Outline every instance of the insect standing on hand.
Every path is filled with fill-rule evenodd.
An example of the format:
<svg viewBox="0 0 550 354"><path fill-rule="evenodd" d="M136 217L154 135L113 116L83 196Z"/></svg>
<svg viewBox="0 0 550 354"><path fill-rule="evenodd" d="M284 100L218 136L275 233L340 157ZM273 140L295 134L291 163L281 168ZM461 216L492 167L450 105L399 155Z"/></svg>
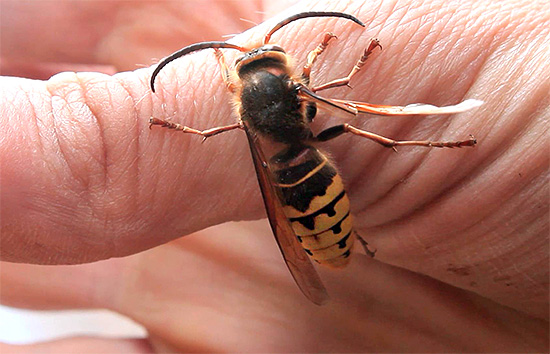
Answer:
<svg viewBox="0 0 550 354"><path fill-rule="evenodd" d="M349 202L341 179L333 164L312 144L329 140L348 132L367 138L387 147L410 145L430 147L455 147L472 146L477 143L473 137L464 141L441 142L425 141L398 141L365 131L348 124L342 124L331 127L315 135L309 126L316 114L318 105L352 116L361 113L384 115L409 115L448 114L460 112L479 106L482 102L475 100L467 100L457 105L442 107L420 104L405 106L382 106L361 102L332 99L319 96L316 92L329 88L347 85L352 77L358 72L374 49L380 46L377 40L373 39L348 76L314 87L310 87L310 75L313 64L335 35L327 32L316 49L310 52L301 74L295 75L288 56L280 46L268 44L273 33L292 21L310 17L336 17L350 20L361 26L365 26L360 20L348 14L336 12L305 12L291 16L280 22L267 33L261 46L249 48L225 42L202 42L185 47L162 60L151 75L151 87L154 93L155 78L166 65L177 58L202 49L214 49L221 69L223 79L236 102L236 112L239 118L236 123L203 131L157 118L150 118L150 126L157 125L207 138L228 131L240 129L246 133L267 213L273 232L287 265L297 284L307 298L317 304L324 304L328 299L327 292L306 253L318 263L334 267L343 267L348 263L350 252L356 237L362 243L367 254L374 256L374 252L368 249L366 242L353 231ZM234 64L234 69L228 68L220 49L234 49L244 53ZM260 138L278 143L284 147L268 159L260 145ZM231 70L235 71L237 79L232 79Z"/></svg>

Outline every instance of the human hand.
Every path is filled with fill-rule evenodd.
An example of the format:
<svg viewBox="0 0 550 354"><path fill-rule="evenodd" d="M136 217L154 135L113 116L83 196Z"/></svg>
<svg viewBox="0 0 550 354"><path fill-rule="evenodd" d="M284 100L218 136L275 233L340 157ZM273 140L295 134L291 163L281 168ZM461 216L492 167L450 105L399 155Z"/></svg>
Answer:
<svg viewBox="0 0 550 354"><path fill-rule="evenodd" d="M435 14L427 7L372 12L352 7L333 9L358 15L367 25L367 30L357 29L344 22L314 21L319 28L296 36L279 34L274 39L298 59L317 44L324 31L334 27L340 38L333 47L350 49L350 54L328 49L312 73L320 81L342 75L352 66L368 37L378 36L385 48L366 65L351 90L334 90L334 97L398 104L422 101L439 104L457 103L465 94L487 101L480 109L450 118L374 118L360 122L370 130L390 136L459 138L473 132L481 143L475 148L452 151L401 148L398 155L358 138L340 138L326 145L348 183L358 230L380 251L376 259L428 275L540 317L547 316L547 268L547 232L544 175L547 159L543 145L545 111L537 107L549 99L542 53L547 18L535 17L526 29L520 19L495 12L490 2L480 7L496 27L469 26L462 32L451 32L473 15L452 14L450 4ZM59 103L55 118L37 109L32 116L11 113L6 138L0 147L3 158L2 187L2 260L41 263L77 263L133 253L222 221L262 217L261 201L243 137L236 133L199 143L197 138L146 129L148 115L184 118L187 125L206 128L231 122L230 106L221 104L227 100L212 53L197 53L162 73L159 95L151 96L146 84L150 71L117 74L114 78L95 74L61 75L45 83L17 82L17 88L3 86L9 95L22 91L44 93L44 86L55 96L65 97L78 80L86 94L71 102L86 103L93 114L64 110L68 107ZM75 268L99 273L106 285L84 282L77 290L80 301L93 284L106 294L121 294L122 303L61 301L61 291L51 298L61 306L109 307L137 319L150 329L156 346L220 350L226 342L190 341L203 328L236 337L217 317L201 323L192 318L206 318L197 302L220 287L209 314L222 314L230 306L239 322L267 325L262 348L274 343L270 323L282 323L281 330L299 324L310 333L288 342L286 350L305 350L320 342L314 350L388 350L457 351L466 346L472 351L513 349L517 351L542 350L526 337L548 324L534 320L409 272L358 257L346 272L322 272L335 303L321 310L286 294L294 285L273 287L274 281L289 278L281 262L275 271L273 262L261 263L257 255L267 255L275 245L271 239L254 235L245 246L236 235L219 252L206 231L194 242L185 239L135 257ZM41 135L59 137L59 149L46 138L41 159L35 155L36 139L20 139L38 133L32 119L38 120ZM432 334L457 317L470 319L449 331L458 335L444 344ZM426 339L416 342L401 329L417 328L425 313L430 313ZM504 319L530 331L490 332L485 330ZM413 317L407 305L417 289L420 313ZM265 33L259 28L236 38L244 43ZM513 90L493 90L504 82L511 88L527 88L516 101ZM384 317L394 336L383 336L376 330ZM336 123L338 118L320 115L317 127ZM11 264L3 267L13 274L33 267ZM283 321L258 320L265 312L276 313ZM174 282L173 269L189 269L178 282ZM462 301L459 312L444 316L455 301ZM487 347L474 347L473 334L485 339ZM438 293L443 307L431 308L430 301ZM3 294L3 300L11 304L21 293ZM480 307L492 321L479 321ZM205 265L192 256L197 246ZM189 295L180 303L181 288L189 289ZM234 278L227 275L227 267L237 266ZM336 328L353 335L329 335ZM165 265L167 269L151 274L147 270ZM25 171L16 161L32 161ZM447 15L450 21L442 29L439 21ZM65 290L73 275L58 285ZM298 310L305 322L294 320ZM520 337L528 346L516 347ZM313 7L304 3L296 12ZM124 270L112 274L103 268ZM153 294L154 301L138 294ZM313 332L320 322L327 325ZM20 306L37 304L34 300ZM241 333L249 338L251 331Z"/></svg>
<svg viewBox="0 0 550 354"><path fill-rule="evenodd" d="M430 278L380 262L360 254L354 255L349 266L338 272L319 267L320 275L330 292L331 300L326 306L315 306L300 293L282 261L266 221L221 225L132 256L76 266L42 266L4 263L2 267L3 301L13 306L43 309L90 308L106 308L132 318L147 329L149 337L145 339L104 339L85 337L71 338L21 347L7 346L6 352L93 352L121 352L128 353L165 352L431 352L542 352L546 343L545 322L519 313L469 292L461 290Z"/></svg>

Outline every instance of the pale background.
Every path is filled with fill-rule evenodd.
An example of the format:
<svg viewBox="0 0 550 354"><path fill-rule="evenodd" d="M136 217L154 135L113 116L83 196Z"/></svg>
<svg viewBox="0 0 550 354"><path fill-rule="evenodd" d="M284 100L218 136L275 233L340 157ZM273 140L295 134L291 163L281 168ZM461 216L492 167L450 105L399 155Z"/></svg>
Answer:
<svg viewBox="0 0 550 354"><path fill-rule="evenodd" d="M25 344L77 335L87 335L107 337L146 337L146 332L140 325L125 317L107 310L83 310L49 311L22 310L0 305L0 342L12 344Z"/></svg>

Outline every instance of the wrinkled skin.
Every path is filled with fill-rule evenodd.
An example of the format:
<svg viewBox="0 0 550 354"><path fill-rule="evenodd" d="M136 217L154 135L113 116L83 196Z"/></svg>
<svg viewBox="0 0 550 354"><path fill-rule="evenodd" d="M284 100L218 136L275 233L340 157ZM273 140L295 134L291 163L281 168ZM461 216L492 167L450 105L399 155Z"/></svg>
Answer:
<svg viewBox="0 0 550 354"><path fill-rule="evenodd" d="M234 123L231 105L212 51L203 51L172 63L158 78L156 95L148 89L151 67L109 76L97 72L61 73L44 82L2 77L0 101L2 132L0 143L2 304L36 309L108 308L130 317L146 327L151 336L142 340L79 337L22 347L2 346L8 351L99 352L213 351L284 352L548 352L548 137L550 7L547 2L479 1L467 3L401 1L339 3L305 0L286 14L312 9L342 11L356 15L367 25L365 30L345 20L313 19L290 25L272 39L295 58L299 67L327 30L339 35L314 66L312 77L317 84L347 74L371 36L379 38L385 50L375 53L348 88L326 90L322 95L387 104L429 103L441 105L456 103L467 97L486 101L482 108L450 117L354 118L353 125L397 139L465 139L473 133L480 143L474 148L451 149L400 148L398 154L358 137L340 137L322 145L338 165L348 187L357 229L379 252L374 260L358 253L344 271L319 270L333 300L324 308L310 304L298 291L281 260L265 220L204 228L229 221L261 219L265 214L243 132L215 136L201 145L200 138L157 128L149 131L147 121L151 115L202 129ZM238 33L251 26L240 17L260 23L289 5L254 2L45 2L33 3L2 1L2 75L45 78L61 70L92 70L107 73L135 69L195 41L220 40L226 33ZM256 45L273 20L234 38L234 43ZM319 113L313 130L343 122L341 117ZM227 51L226 58L230 63L237 53Z"/></svg>

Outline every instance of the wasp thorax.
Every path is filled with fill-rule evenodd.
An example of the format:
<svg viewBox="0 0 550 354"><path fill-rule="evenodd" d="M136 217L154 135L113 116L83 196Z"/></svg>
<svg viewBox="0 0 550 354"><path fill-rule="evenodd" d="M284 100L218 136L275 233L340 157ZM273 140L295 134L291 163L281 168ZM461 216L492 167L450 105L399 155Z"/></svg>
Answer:
<svg viewBox="0 0 550 354"><path fill-rule="evenodd" d="M249 122L254 130L278 142L289 144L294 144L310 137L311 132L305 120L301 101L297 95L297 86L285 73L277 74L275 69L271 67L264 70L257 70L247 73L243 78L240 98L241 104L241 116L243 121Z"/></svg>

